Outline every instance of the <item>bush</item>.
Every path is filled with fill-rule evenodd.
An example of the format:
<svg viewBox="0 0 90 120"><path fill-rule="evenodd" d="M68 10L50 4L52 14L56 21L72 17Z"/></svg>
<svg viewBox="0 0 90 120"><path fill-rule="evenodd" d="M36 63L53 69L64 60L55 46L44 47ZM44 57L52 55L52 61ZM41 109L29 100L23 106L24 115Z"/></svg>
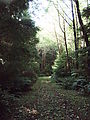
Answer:
<svg viewBox="0 0 90 120"><path fill-rule="evenodd" d="M14 97L14 95L12 95L5 91L1 91L0 89L0 120L10 120L10 118L12 115L14 111L15 110L19 100L18 98Z"/></svg>
<svg viewBox="0 0 90 120"><path fill-rule="evenodd" d="M81 78L80 78L74 82L72 86L73 89L79 91L79 93L86 95L88 94L89 96L90 92L90 82L85 79Z"/></svg>
<svg viewBox="0 0 90 120"><path fill-rule="evenodd" d="M52 68L53 68L53 71L57 77L63 77L71 75L70 74L69 70L68 72L67 63L67 59L65 51L59 56L57 56L57 59L56 59Z"/></svg>
<svg viewBox="0 0 90 120"><path fill-rule="evenodd" d="M2 89L3 90L12 91L16 92L14 91L24 91L22 92L30 90L34 83L36 82L37 78L37 72L36 74L37 71L34 72L33 67L32 70L28 71L24 71L19 74L13 74L13 71L7 70L3 68L1 72L0 70L0 85Z"/></svg>
<svg viewBox="0 0 90 120"><path fill-rule="evenodd" d="M87 84L89 83L85 80L87 79L79 79L74 82L72 88L73 86L73 89L77 90L86 85Z"/></svg>
<svg viewBox="0 0 90 120"><path fill-rule="evenodd" d="M22 75L20 76L19 76L13 80L12 79L13 84L11 85L10 92L16 93L17 92L25 92L31 90L34 83L36 82L37 78L37 74L36 73L32 71L33 72L29 71L23 71Z"/></svg>
<svg viewBox="0 0 90 120"><path fill-rule="evenodd" d="M53 80L59 85L63 88L66 89L70 90L71 88L72 90L72 86L75 78L70 76L66 77L57 77L54 73L51 77L52 81Z"/></svg>
<svg viewBox="0 0 90 120"><path fill-rule="evenodd" d="M72 77L63 77L65 78L61 78L62 84L61 85L64 89L71 90L72 89L73 81L74 83L74 78Z"/></svg>
<svg viewBox="0 0 90 120"><path fill-rule="evenodd" d="M31 90L32 85L32 81L27 78L23 77L18 77L17 79L13 80L13 84L14 85L10 86L9 92L11 93L15 93L14 94L19 92L23 92Z"/></svg>

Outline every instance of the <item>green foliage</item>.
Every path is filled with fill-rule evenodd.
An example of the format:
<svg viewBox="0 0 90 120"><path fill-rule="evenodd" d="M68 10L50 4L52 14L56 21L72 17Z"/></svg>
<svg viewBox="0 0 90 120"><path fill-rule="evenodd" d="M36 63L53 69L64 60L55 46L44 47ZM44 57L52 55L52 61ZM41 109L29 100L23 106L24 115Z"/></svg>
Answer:
<svg viewBox="0 0 90 120"><path fill-rule="evenodd" d="M40 66L40 71L41 69L40 74L51 75L52 73L52 66L54 63L55 58L56 60L56 54L57 54L55 49L50 46L49 46L47 50L45 51L44 52L41 48L39 51L39 55L40 61L39 60ZM42 67L43 67L43 68L42 69Z"/></svg>
<svg viewBox="0 0 90 120"><path fill-rule="evenodd" d="M0 73L0 84L2 84L3 88L4 88L11 85L12 86L11 84L18 79L20 79L21 81L23 74L22 76L23 71L29 71L29 72L33 71L36 73L32 75L34 76L27 76L32 82L30 85L31 87L32 83L34 83L34 79L31 78L36 78L38 70L38 66L37 61L38 57L37 52L36 45L38 42L38 40L36 36L38 29L39 28L35 27L35 23L30 19L30 17L26 11L24 13L23 10L25 10L27 8L28 0L27 2L23 0L22 1L22 3L17 1L14 3L11 2L9 6L8 7L8 13L6 13L4 14L5 11L3 11L3 14L0 14L1 17L0 22L0 35L1 39L0 44L0 58L3 62L3 65L1 62ZM5 9L6 3L4 3L0 2L0 6L2 4L4 4L3 8ZM14 5L16 6L16 10L13 6L13 9L11 9L11 6ZM3 9L1 8L0 8L1 11ZM25 81L24 84L26 81L25 79ZM18 8L18 12L17 10ZM12 15L11 13L12 11Z"/></svg>
<svg viewBox="0 0 90 120"><path fill-rule="evenodd" d="M61 77L56 79L57 84L59 84L63 89L70 90L72 89L72 86L76 78L69 76L65 76L67 77Z"/></svg>
<svg viewBox="0 0 90 120"><path fill-rule="evenodd" d="M67 66L66 61L67 57L66 59L66 53L64 52L62 52L60 56L58 55L56 60L55 61L53 68L52 66L54 73L55 71L56 76L58 77L62 76L66 76L67 75L66 64Z"/></svg>
<svg viewBox="0 0 90 120"><path fill-rule="evenodd" d="M77 80L73 83L72 87L75 91L76 90L81 94L86 95L90 95L90 81L89 83L88 78L86 78L82 76L83 77L78 78L80 79L75 79Z"/></svg>
<svg viewBox="0 0 90 120"><path fill-rule="evenodd" d="M83 17L85 17L90 20L90 14L89 16L90 10L90 4L89 6L83 9L83 14L82 12Z"/></svg>
<svg viewBox="0 0 90 120"><path fill-rule="evenodd" d="M85 23L84 21L84 26L87 33L89 42L90 42L90 26L89 28L90 24L90 14L89 16L90 12L90 5L87 6L89 7L85 7L82 12L82 18L83 16ZM82 36L83 39L85 37L83 36ZM81 40L81 36L80 38ZM81 28L80 29L81 31Z"/></svg>
<svg viewBox="0 0 90 120"><path fill-rule="evenodd" d="M19 99L20 98L17 98L13 95L7 94L9 93L5 91L1 91L0 89L0 119L2 120L6 120L4 119L10 120L13 113L14 112L15 112L17 104L19 108L20 105L18 104L19 102L18 103Z"/></svg>
<svg viewBox="0 0 90 120"><path fill-rule="evenodd" d="M30 90L31 90L31 88L33 85L35 80L33 79L35 78L31 79L27 77L17 77L14 81L14 78L12 82L14 84L8 84L10 85L10 89L9 92L15 94L19 94L19 92L26 92ZM32 81L33 81L33 82L32 83Z"/></svg>
<svg viewBox="0 0 90 120"><path fill-rule="evenodd" d="M45 73L47 73L47 75L51 75L52 73L52 66L54 63L54 61L56 57L56 51L52 49L51 48L48 52L47 50L46 56L46 60Z"/></svg>
<svg viewBox="0 0 90 120"><path fill-rule="evenodd" d="M52 71L52 65L54 64L54 60L56 59L57 52L56 54L57 48L56 43L52 41L52 39L47 36L48 37L43 37L42 35L40 36L39 34L38 38L39 36L40 41L37 45L37 48L39 56L40 71L40 76L42 74L43 76L43 74L47 75L51 75ZM39 33L40 35L40 32Z"/></svg>
<svg viewBox="0 0 90 120"><path fill-rule="evenodd" d="M33 1L31 0L19 0L21 1L15 0L12 1L10 0L5 1L7 0L0 0L0 17L6 19L8 18L6 17L10 18L13 17L14 18L18 18L19 17L20 19L20 16L24 15L22 14L24 10L26 10L29 6L29 1Z"/></svg>
<svg viewBox="0 0 90 120"><path fill-rule="evenodd" d="M86 77L87 73L87 62L88 56L86 48L84 48L79 51L79 56L78 60L79 64L79 75L83 75L83 73Z"/></svg>

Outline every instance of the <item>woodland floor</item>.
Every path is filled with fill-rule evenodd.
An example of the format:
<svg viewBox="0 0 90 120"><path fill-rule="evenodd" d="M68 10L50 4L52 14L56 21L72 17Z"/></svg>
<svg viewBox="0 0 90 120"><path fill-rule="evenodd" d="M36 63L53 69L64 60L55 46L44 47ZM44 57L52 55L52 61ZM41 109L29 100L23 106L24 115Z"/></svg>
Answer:
<svg viewBox="0 0 90 120"><path fill-rule="evenodd" d="M74 91L68 90L64 90L60 88L61 87L57 85L53 82L51 82L49 77L41 77L34 86L32 90L33 91L26 94L22 97L21 96L20 101L21 105L19 106L14 114L14 116L13 120L90 120L90 98L78 95L78 93Z"/></svg>

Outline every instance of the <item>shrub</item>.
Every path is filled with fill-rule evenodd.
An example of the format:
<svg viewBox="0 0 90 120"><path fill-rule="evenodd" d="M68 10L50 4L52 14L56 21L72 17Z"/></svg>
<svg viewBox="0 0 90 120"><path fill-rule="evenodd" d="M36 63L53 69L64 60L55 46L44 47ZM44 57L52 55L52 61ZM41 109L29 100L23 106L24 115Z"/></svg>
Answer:
<svg viewBox="0 0 90 120"><path fill-rule="evenodd" d="M84 86L88 83L86 80L87 79L79 79L74 82L72 88L73 86L73 89L77 90Z"/></svg>
<svg viewBox="0 0 90 120"><path fill-rule="evenodd" d="M12 84L13 83L10 87L10 92L14 93L19 92L23 92L31 90L34 83L36 82L37 78L37 74L33 71L23 71L21 75L22 76L19 76L12 80Z"/></svg>
<svg viewBox="0 0 90 120"><path fill-rule="evenodd" d="M73 89L79 91L79 93L84 94L82 95L87 95L88 94L89 96L90 92L90 82L85 79L81 78L80 78L74 82L72 86Z"/></svg>
<svg viewBox="0 0 90 120"><path fill-rule="evenodd" d="M0 120L10 120L10 118L15 110L18 103L19 99L17 98L13 95L12 95L5 91L1 91L0 89ZM19 105L18 104L18 106L19 106Z"/></svg>
<svg viewBox="0 0 90 120"><path fill-rule="evenodd" d="M55 61L53 67L52 65L53 71L57 77L61 77L68 76L70 75L69 71L67 69L67 59L65 51L59 56L57 56L57 59Z"/></svg>
<svg viewBox="0 0 90 120"><path fill-rule="evenodd" d="M17 77L17 79L13 80L13 85L10 86L9 92L12 93L17 94L15 93L23 92L31 90L32 85L32 81L25 77Z"/></svg>

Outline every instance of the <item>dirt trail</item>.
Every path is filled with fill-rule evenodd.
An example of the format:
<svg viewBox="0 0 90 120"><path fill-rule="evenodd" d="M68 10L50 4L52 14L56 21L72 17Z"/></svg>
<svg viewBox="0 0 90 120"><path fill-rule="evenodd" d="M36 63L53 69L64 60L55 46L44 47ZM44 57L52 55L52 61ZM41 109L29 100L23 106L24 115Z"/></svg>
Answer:
<svg viewBox="0 0 90 120"><path fill-rule="evenodd" d="M73 91L63 90L57 85L54 83L52 83L48 77L42 77L41 79L40 77L33 89L32 92L28 93L24 96L23 97L21 100L23 104L21 108L19 108L19 112L21 112L21 117L23 113L23 117L21 119L17 119L16 117L16 120L50 120L90 120L90 112L89 99L78 95L77 93Z"/></svg>

